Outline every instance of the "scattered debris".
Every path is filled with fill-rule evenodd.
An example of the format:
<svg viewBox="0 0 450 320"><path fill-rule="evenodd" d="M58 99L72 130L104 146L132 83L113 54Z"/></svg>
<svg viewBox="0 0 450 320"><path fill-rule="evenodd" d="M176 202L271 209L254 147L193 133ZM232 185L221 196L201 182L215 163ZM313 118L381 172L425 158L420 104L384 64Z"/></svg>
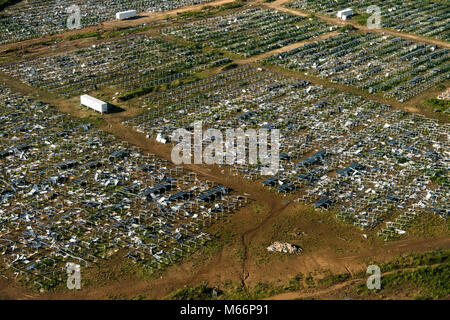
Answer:
<svg viewBox="0 0 450 320"><path fill-rule="evenodd" d="M299 247L299 246L287 243L275 242L272 245L267 248L268 251L273 252L278 252L292 254L297 254L302 252L304 250Z"/></svg>

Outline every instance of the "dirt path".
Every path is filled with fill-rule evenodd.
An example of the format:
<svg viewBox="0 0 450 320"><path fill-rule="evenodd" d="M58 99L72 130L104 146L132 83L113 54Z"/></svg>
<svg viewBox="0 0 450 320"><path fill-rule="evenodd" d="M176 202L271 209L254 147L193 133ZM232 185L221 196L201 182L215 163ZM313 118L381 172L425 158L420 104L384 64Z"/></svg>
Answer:
<svg viewBox="0 0 450 320"><path fill-rule="evenodd" d="M443 41L428 38L417 35L399 32L392 30L383 28L379 29L370 29L366 26L360 25L350 20L345 21L325 15L319 13L307 12L296 9L283 7L287 4L292 0L278 0L270 3L266 3L262 2L261 5L281 11L299 16L305 17L313 14L317 17L324 21L328 22L332 24L341 25L351 25L356 28L362 31L369 32L384 34L388 34L393 36L405 38L417 41L426 43L433 44L446 48L450 48L450 43Z"/></svg>
<svg viewBox="0 0 450 320"><path fill-rule="evenodd" d="M275 217L279 214L285 209L286 209L289 204L289 202L282 204L278 202L278 203L271 204L271 207L269 212L265 217L262 222L258 223L256 226L252 227L241 234L241 239L242 245L244 249L242 265L242 270L241 281L243 286L247 291L248 287L246 281L250 276L250 274L247 267L248 259L249 244L253 236L268 223L271 219Z"/></svg>
<svg viewBox="0 0 450 320"><path fill-rule="evenodd" d="M358 279L353 279L343 282L339 283L328 288L317 290L313 292L297 291L293 292L289 292L281 294L265 299L263 300L289 300L304 299L316 297L328 294L359 282L364 279L360 278Z"/></svg>
<svg viewBox="0 0 450 320"><path fill-rule="evenodd" d="M276 49L245 59L234 59L235 63L240 64L247 64L256 62L267 58L273 55L289 51L317 41L324 40L336 35L340 33L337 31L333 31L307 40L295 43Z"/></svg>
<svg viewBox="0 0 450 320"><path fill-rule="evenodd" d="M70 30L53 35L45 35L39 38L6 44L0 45L0 52L16 47L21 47L23 48L54 39L65 39L69 36L96 31L110 31L118 28L122 28L141 25L145 23L148 24L154 22L161 21L169 17L175 16L180 13L191 11L200 10L205 7L210 6L218 6L236 1L234 0L218 0L212 2L201 4L197 4L163 12L144 12L138 13L138 17L135 19L117 21L119 20L114 20L101 23L98 25L90 26L75 30Z"/></svg>
<svg viewBox="0 0 450 320"><path fill-rule="evenodd" d="M307 289L292 292L288 292L277 295L264 299L265 300L288 300L305 299L324 296L339 290L353 285L359 282L366 281L368 276L364 277L350 279L346 281L338 283L327 288L322 289L318 289L312 290L312 292ZM381 273L381 277L389 275L398 272L411 271L417 269L413 267L408 267L394 270L387 272ZM436 264L434 265L427 265L426 267L432 267L439 266ZM426 266L420 266L418 268L424 267Z"/></svg>

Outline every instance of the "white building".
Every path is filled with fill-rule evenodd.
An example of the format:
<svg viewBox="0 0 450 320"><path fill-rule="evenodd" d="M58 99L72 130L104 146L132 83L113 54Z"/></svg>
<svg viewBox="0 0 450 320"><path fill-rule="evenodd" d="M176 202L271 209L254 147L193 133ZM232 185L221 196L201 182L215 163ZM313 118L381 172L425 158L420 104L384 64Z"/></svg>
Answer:
<svg viewBox="0 0 450 320"><path fill-rule="evenodd" d="M337 12L337 17L343 20L347 20L353 16L353 10L350 8L346 8L348 9L341 10Z"/></svg>
<svg viewBox="0 0 450 320"><path fill-rule="evenodd" d="M122 20L131 18L136 16L137 14L136 10L129 10L127 11L121 12L117 12L116 15L116 19L118 20Z"/></svg>
<svg viewBox="0 0 450 320"><path fill-rule="evenodd" d="M81 96L80 97L80 101L81 105L85 106L101 113L107 113L108 111L108 105L107 103L88 95L83 95Z"/></svg>

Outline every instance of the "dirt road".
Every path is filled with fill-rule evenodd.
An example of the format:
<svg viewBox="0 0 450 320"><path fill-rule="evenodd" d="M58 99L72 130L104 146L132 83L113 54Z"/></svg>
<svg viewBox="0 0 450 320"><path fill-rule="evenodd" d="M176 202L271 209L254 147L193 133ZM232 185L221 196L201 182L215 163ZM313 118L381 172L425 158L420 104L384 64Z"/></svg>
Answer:
<svg viewBox="0 0 450 320"><path fill-rule="evenodd" d="M273 55L289 51L320 40L324 40L337 35L340 32L336 31L326 33L317 37L306 40L288 45L281 48L275 49L255 56L245 59L234 59L235 63L240 64L247 64L252 63L263 60Z"/></svg>
<svg viewBox="0 0 450 320"><path fill-rule="evenodd" d="M283 7L292 0L278 0L270 3L261 2L261 5L281 11L292 14L305 17L313 14L322 20L327 22L331 24L340 25L350 25L362 31L367 32L371 32L383 34L388 34L393 36L405 38L426 43L433 44L446 48L450 48L450 43L443 41L428 38L417 35L410 34L399 32L392 30L383 28L377 29L370 29L366 26L360 25L351 20L342 21L343 20L318 13L308 12L303 11L296 9Z"/></svg>
<svg viewBox="0 0 450 320"><path fill-rule="evenodd" d="M110 31L118 28L122 28L141 25L164 20L168 17L173 17L180 13L198 10L208 6L217 6L233 2L236 0L218 0L203 4L197 4L163 12L144 12L138 13L138 17L136 19L126 20L120 20L122 21L115 20L104 22L98 25L90 26L79 29L67 31L53 35L45 35L39 38L27 40L24 41L0 45L0 52L16 47L20 47L24 48L53 39L65 39L69 36L96 31Z"/></svg>
<svg viewBox="0 0 450 320"><path fill-rule="evenodd" d="M363 277L361 278L355 278L344 281L331 286L327 288L319 289L303 289L298 291L288 292L273 296L263 300L292 300L301 299L320 298L324 296L333 296L333 293L342 289L353 286L357 283L365 282L368 279ZM394 273L415 270L418 268L416 267L408 267L406 268L402 268L382 273L381 276L386 276ZM433 267L438 265L427 265L427 267Z"/></svg>

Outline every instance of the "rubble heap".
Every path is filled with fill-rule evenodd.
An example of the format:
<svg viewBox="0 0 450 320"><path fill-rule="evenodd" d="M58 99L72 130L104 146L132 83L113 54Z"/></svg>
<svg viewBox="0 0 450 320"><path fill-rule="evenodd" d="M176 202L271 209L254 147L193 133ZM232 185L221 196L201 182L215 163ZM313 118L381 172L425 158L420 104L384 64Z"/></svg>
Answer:
<svg viewBox="0 0 450 320"><path fill-rule="evenodd" d="M277 252L293 254L298 254L302 252L304 250L298 246L293 244L277 242L274 242L273 244L268 247L267 248L268 251L273 252Z"/></svg>

